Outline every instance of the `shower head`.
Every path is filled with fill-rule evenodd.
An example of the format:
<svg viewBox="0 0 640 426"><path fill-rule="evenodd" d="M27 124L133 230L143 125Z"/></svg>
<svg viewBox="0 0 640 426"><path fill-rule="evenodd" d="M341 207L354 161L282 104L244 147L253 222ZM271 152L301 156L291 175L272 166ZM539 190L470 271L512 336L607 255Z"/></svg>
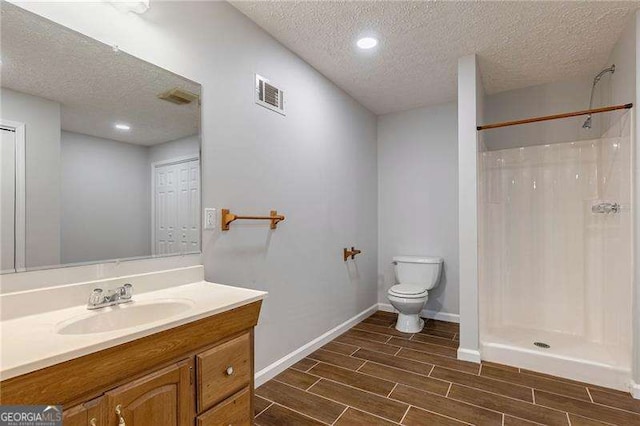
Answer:
<svg viewBox="0 0 640 426"><path fill-rule="evenodd" d="M615 73L615 64L613 64L609 67L604 69L599 73L598 73L594 79L594 85L598 83L600 80L605 74L610 73L612 74Z"/></svg>
<svg viewBox="0 0 640 426"><path fill-rule="evenodd" d="M589 106L589 110L593 109L592 108L593 98L595 89L597 84L600 80L605 74L609 73L613 74L615 71L615 64L613 64L609 67L604 69L598 73L595 77L593 81L590 98ZM582 126L583 129L592 129L592 117L590 113Z"/></svg>

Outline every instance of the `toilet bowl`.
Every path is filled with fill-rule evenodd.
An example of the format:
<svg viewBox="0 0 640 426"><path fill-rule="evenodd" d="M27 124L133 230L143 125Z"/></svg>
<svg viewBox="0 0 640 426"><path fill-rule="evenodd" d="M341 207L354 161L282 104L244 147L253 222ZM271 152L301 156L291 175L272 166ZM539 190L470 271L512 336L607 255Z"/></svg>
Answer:
<svg viewBox="0 0 640 426"><path fill-rule="evenodd" d="M399 313L395 328L399 331L407 333L415 333L421 331L424 326L424 320L420 319L420 314L428 299L428 291L436 287L439 282L442 267L443 259L438 257L396 256L393 260L394 270L397 284L391 287L388 292L388 298L391 304Z"/></svg>

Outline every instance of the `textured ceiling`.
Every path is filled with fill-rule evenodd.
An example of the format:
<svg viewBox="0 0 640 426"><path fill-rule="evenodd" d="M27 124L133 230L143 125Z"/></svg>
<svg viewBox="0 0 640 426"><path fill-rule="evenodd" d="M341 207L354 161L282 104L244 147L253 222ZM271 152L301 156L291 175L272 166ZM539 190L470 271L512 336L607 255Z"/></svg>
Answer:
<svg viewBox="0 0 640 426"><path fill-rule="evenodd" d="M112 48L2 1L1 6L0 41L2 50L1 85L14 90L56 101L61 103L62 128L66 130L141 145L151 145L193 135L199 133L200 109L196 102L181 106L158 99L157 95L176 86L200 95L200 85L122 52L115 53ZM130 123L131 131L125 132L114 129L114 122Z"/></svg>
<svg viewBox="0 0 640 426"><path fill-rule="evenodd" d="M488 94L596 73L605 63L612 48L639 2L538 2L446 2L342 1L231 1L234 6L372 111L381 114L455 100L458 57L478 53L485 89ZM373 52L356 50L355 42L360 36L374 34L381 42Z"/></svg>

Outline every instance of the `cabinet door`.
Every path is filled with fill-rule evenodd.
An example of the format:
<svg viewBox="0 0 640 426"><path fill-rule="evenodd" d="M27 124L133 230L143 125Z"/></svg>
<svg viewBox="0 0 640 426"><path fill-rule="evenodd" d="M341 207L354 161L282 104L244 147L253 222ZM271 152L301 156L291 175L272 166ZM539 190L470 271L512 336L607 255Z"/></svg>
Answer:
<svg viewBox="0 0 640 426"><path fill-rule="evenodd" d="M192 382L193 360L188 359L136 380L106 393L107 403L107 414L110 426L182 426L193 425L194 417L194 395Z"/></svg>
<svg viewBox="0 0 640 426"><path fill-rule="evenodd" d="M85 403L84 403L63 411L63 422L64 426L106 426L105 415L105 399L101 397Z"/></svg>

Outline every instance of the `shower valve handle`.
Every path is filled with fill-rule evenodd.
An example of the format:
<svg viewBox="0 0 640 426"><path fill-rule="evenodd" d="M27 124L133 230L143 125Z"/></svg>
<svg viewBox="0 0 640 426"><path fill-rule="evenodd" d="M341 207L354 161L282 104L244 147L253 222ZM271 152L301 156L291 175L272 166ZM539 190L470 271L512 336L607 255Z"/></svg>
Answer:
<svg viewBox="0 0 640 426"><path fill-rule="evenodd" d="M591 209L593 214L605 214L618 213L621 211L621 207L619 203L612 203L605 202L593 205Z"/></svg>

